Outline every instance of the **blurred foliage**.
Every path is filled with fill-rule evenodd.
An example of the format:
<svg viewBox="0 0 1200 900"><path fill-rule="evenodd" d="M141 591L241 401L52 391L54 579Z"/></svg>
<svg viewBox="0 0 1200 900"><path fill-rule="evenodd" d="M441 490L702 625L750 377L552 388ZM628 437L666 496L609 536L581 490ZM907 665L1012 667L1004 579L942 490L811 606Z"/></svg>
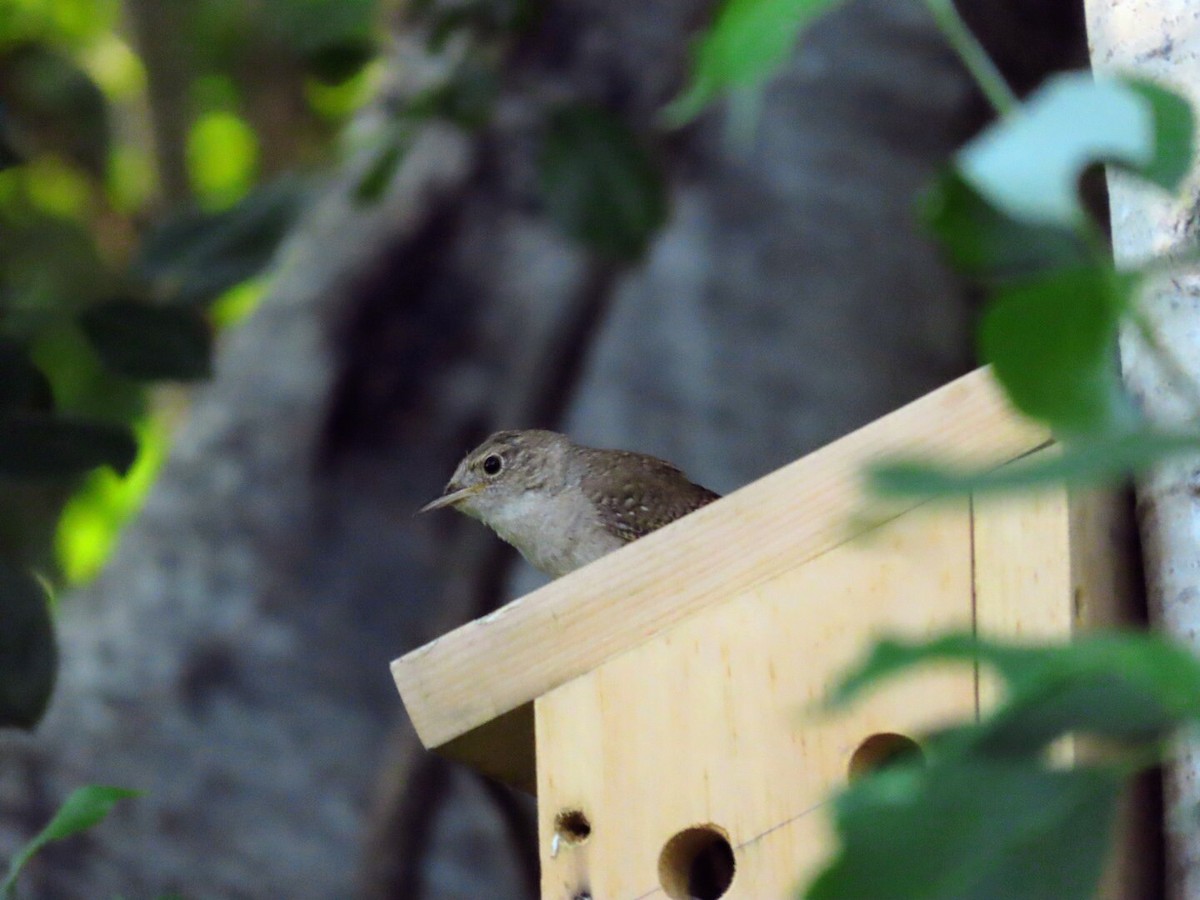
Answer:
<svg viewBox="0 0 1200 900"><path fill-rule="evenodd" d="M11 860L4 880L0 885L0 899L7 900L15 899L17 880L22 870L32 857L49 843L76 835L100 823L120 800L136 797L138 792L130 789L100 785L89 785L75 790L67 797L46 827L22 847Z"/></svg>
<svg viewBox="0 0 1200 900"><path fill-rule="evenodd" d="M667 216L667 194L663 177L635 134L615 116L599 107L578 105L556 109L548 118L540 163L542 195L550 216L565 232L599 252L618 259L632 260L641 256Z"/></svg>
<svg viewBox="0 0 1200 900"><path fill-rule="evenodd" d="M1159 761L1166 741L1182 727L1200 722L1200 663L1192 653L1147 634L1105 634L1082 638L1067 646L1028 646L986 642L968 634L952 634L920 643L883 641L832 690L831 706L841 708L881 682L919 666L949 662L991 668L1003 681L1007 690L1001 703L981 720L951 727L925 737L920 760L898 763L853 782L834 802L841 849L803 895L809 900L886 896L895 900L1088 900L1095 895L1105 861L1120 792L1127 778ZM1067 768L1053 761L1047 749L1065 735L1100 741L1107 751Z"/></svg>
<svg viewBox="0 0 1200 900"><path fill-rule="evenodd" d="M309 194L307 172L334 159L340 127L372 91L371 67L380 43L375 0L178 0L166 15L154 0L0 0L0 524L0 617L17 625L0 639L0 724L33 726L53 684L53 638L46 585L89 579L99 570L123 522L136 511L165 456L181 395L155 383L205 378L209 372L215 334L250 313L266 282L265 267Z"/></svg>

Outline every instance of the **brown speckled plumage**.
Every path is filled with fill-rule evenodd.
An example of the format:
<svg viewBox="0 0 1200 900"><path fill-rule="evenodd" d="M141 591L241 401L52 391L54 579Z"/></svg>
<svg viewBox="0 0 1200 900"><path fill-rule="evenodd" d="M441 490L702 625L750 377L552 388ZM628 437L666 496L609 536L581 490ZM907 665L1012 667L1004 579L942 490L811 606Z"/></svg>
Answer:
<svg viewBox="0 0 1200 900"><path fill-rule="evenodd" d="M517 547L534 566L553 576L564 574L716 500L719 495L690 481L678 467L655 457L632 452L581 447L555 431L498 431L463 459L440 497L424 509L450 506L487 524L503 539Z"/></svg>
<svg viewBox="0 0 1200 900"><path fill-rule="evenodd" d="M585 494L595 503L604 526L623 541L629 542L645 535L719 498L718 494L692 482L674 465L652 456L625 451L579 448L584 469L581 486ZM610 474L619 470L624 477L614 480Z"/></svg>

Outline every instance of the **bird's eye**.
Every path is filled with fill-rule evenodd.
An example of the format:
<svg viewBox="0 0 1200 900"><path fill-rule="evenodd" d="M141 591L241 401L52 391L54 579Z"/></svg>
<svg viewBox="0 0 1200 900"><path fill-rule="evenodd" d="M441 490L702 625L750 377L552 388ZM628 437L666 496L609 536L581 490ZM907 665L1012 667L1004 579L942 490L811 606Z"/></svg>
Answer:
<svg viewBox="0 0 1200 900"><path fill-rule="evenodd" d="M502 467L502 460L500 456L493 454L486 457L482 464L483 471L488 475L495 475L499 473Z"/></svg>

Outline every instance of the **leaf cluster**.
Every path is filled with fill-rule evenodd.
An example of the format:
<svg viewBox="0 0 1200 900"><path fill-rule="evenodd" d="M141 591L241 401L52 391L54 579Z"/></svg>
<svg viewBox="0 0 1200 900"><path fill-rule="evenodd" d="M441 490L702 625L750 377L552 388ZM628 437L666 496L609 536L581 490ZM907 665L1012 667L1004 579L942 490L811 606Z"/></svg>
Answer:
<svg viewBox="0 0 1200 900"><path fill-rule="evenodd" d="M970 634L952 634L924 642L883 641L832 690L830 708L842 708L879 683L920 666L949 663L987 668L999 676L1008 691L1001 705L985 718L929 735L922 743L923 760L900 762L856 780L835 800L834 813L841 849L806 890L805 900L876 896L912 900L1035 900L1086 900L1094 895L1105 861L1119 794L1129 776L1159 761L1168 738L1182 726L1200 722L1200 663L1189 652L1148 634L1102 634L1067 645L1028 646L983 641ZM1075 764L1067 768L1053 758L1065 738Z"/></svg>

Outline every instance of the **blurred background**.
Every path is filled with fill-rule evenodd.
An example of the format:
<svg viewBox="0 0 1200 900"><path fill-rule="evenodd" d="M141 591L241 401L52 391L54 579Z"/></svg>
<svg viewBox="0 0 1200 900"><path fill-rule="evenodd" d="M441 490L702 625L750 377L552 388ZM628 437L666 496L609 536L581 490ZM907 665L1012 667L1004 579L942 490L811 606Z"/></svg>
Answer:
<svg viewBox="0 0 1200 900"><path fill-rule="evenodd" d="M0 730L0 860L39 829L72 787L97 782L141 789L96 830L46 850L21 880L24 897L520 898L535 896L537 872L530 801L425 755L410 732L387 668L390 659L540 583L490 532L449 511L416 518L412 511L437 494L462 454L495 428L551 426L587 443L649 452L675 461L696 480L725 493L971 369L972 292L945 267L919 225L917 195L943 161L987 119L987 108L917 0L852 0L818 25L762 96L716 106L683 127L667 127L662 108L686 86L690 47L718 7L698 0L0 0L0 411L0 556L13 571L34 571L52 593L58 680L47 714L33 731ZM961 9L1018 90L1087 60L1079 0L961 0ZM18 616L0 596L0 633L17 634Z"/></svg>

